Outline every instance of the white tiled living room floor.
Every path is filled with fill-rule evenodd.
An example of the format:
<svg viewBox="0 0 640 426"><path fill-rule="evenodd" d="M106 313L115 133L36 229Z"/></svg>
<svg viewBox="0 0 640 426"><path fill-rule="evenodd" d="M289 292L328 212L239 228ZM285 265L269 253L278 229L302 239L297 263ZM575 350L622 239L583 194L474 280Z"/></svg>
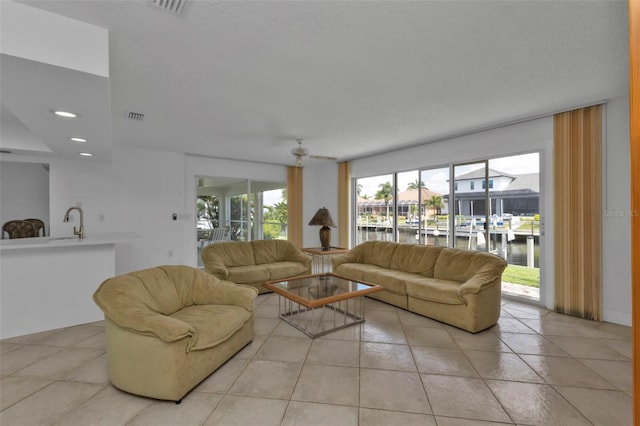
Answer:
<svg viewBox="0 0 640 426"><path fill-rule="evenodd" d="M258 295L256 311L256 336L254 341L186 396L180 405L130 395L108 385L103 324L98 322L0 341L0 422L1 426L44 425L168 425L306 425L390 425L487 426L497 424L538 425L594 425L623 426L632 424L631 371L631 328L618 325L581 320L522 303L504 299L500 324L475 335L367 298L366 323L313 340L277 318L277 295Z"/></svg>

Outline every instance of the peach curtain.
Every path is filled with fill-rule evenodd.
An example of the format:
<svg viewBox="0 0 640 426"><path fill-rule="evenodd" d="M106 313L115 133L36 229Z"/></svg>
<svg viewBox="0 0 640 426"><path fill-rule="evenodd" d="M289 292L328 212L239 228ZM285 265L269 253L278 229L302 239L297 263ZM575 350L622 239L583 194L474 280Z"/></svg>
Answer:
<svg viewBox="0 0 640 426"><path fill-rule="evenodd" d="M636 213L640 211L640 0L629 0L629 46L630 68L630 128L631 174L631 209L632 215L631 219L632 257L632 304L633 320L632 324L633 368L633 389L634 425L640 424L640 295L640 216Z"/></svg>
<svg viewBox="0 0 640 426"><path fill-rule="evenodd" d="M287 204L288 224L287 232L288 240L301 247L303 242L303 222L302 218L303 196L303 168L299 167L293 167L289 166L287 169L287 192L288 200Z"/></svg>
<svg viewBox="0 0 640 426"><path fill-rule="evenodd" d="M588 107L554 115L554 204L555 298L555 308L557 312L594 320L602 320L602 153L602 105Z"/></svg>
<svg viewBox="0 0 640 426"><path fill-rule="evenodd" d="M338 162L338 246L344 248L349 248L349 239L351 227L350 216L351 207L350 192L350 183L351 179L350 170L350 162Z"/></svg>

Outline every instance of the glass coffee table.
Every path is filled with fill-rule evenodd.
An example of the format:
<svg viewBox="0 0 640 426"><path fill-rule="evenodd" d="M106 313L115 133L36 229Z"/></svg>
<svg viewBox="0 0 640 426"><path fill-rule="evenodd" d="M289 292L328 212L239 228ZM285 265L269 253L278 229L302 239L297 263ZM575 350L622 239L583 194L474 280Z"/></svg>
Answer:
<svg viewBox="0 0 640 426"><path fill-rule="evenodd" d="M286 322L312 338L318 337L364 322L364 295L383 290L381 286L358 281L353 281L332 273L310 275L281 281L270 281L263 284L266 288L271 290L279 295L279 317Z"/></svg>

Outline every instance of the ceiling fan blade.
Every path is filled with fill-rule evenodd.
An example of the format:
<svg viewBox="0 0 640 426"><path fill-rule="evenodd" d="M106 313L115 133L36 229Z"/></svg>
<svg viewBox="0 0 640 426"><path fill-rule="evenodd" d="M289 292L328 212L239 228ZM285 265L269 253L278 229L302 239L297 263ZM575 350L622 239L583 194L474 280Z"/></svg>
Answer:
<svg viewBox="0 0 640 426"><path fill-rule="evenodd" d="M337 159L337 157L327 156L313 155L308 156L313 159L324 160L336 161Z"/></svg>

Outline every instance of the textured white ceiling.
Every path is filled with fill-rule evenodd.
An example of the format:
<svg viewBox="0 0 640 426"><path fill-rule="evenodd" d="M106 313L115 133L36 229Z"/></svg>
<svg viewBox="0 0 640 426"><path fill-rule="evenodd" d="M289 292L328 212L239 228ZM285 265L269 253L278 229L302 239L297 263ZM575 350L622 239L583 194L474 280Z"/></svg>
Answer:
<svg viewBox="0 0 640 426"><path fill-rule="evenodd" d="M189 1L180 18L159 10L144 1L60 1L26 1L22 3L110 29L110 81L113 143L220 157L293 164L290 149L296 145L295 138L302 138L311 154L351 159L456 134L628 94L627 1L274 1ZM129 110L146 114L143 122L125 119Z"/></svg>

